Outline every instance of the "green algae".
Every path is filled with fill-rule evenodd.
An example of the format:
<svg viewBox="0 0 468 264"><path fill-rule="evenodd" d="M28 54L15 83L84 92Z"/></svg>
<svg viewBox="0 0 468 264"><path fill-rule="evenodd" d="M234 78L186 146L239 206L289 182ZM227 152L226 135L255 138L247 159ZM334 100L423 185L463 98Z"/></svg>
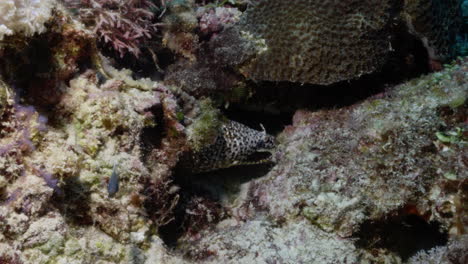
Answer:
<svg viewBox="0 0 468 264"><path fill-rule="evenodd" d="M63 248L65 244L65 237L62 235L58 233L53 233L50 237L48 241L44 244L38 247L43 254L45 254L49 256L57 256L63 252Z"/></svg>
<svg viewBox="0 0 468 264"><path fill-rule="evenodd" d="M436 136L438 140L444 143L458 144L462 146L464 146L468 145L468 140L464 134L465 130L464 129L460 127L456 127L455 129L450 131L444 132L439 132L441 131L436 132Z"/></svg>
<svg viewBox="0 0 468 264"><path fill-rule="evenodd" d="M213 143L217 136L219 132L220 127L222 123L225 119L221 114L218 109L214 108L212 101L209 99L204 99L200 101L200 106L199 115L195 118L193 122L187 129L187 135L191 146L195 151L199 151L204 147L209 145Z"/></svg>

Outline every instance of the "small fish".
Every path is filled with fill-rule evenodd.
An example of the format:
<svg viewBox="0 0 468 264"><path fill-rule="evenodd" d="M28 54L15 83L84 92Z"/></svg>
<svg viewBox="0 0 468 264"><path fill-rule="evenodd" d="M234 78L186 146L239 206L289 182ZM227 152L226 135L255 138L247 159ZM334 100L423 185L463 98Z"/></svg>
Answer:
<svg viewBox="0 0 468 264"><path fill-rule="evenodd" d="M116 165L114 162L113 169L111 176L109 180L108 187L107 186L109 197L112 197L118 192L119 188L119 174L117 171Z"/></svg>

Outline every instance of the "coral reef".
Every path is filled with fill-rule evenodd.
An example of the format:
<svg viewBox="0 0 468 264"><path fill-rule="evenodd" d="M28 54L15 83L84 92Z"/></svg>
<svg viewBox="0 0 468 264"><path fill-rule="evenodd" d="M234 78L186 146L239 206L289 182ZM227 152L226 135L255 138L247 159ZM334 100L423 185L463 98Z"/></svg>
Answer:
<svg viewBox="0 0 468 264"><path fill-rule="evenodd" d="M0 170L2 177L6 178L10 182L14 181L24 174L26 168L25 159L27 155L34 151L39 141L41 141L45 131L45 126L46 118L38 114L32 106L27 107L20 105L15 105L9 104L0 125L2 129L0 143L1 141L0 156Z"/></svg>
<svg viewBox="0 0 468 264"><path fill-rule="evenodd" d="M194 32L198 25L198 21L195 14L195 8L193 0L175 0L167 3L166 7L167 9L167 13L162 20L164 26L162 44L173 52L182 56L190 60L195 60L195 53L199 45L199 38Z"/></svg>
<svg viewBox="0 0 468 264"><path fill-rule="evenodd" d="M299 0L295 6L284 1L118 0L63 0L71 10L54 1L5 0L0 3L0 244L0 263L397 263L466 262L468 219L467 131L468 59L463 58L442 67L438 60L451 54L452 32L441 30L449 24L457 29L455 1L383 1L333 1ZM378 94L365 93L356 100L341 105L337 99L325 109L319 96L314 107L298 110L298 102L308 100L292 90L275 91L289 86L262 82L264 88L260 93L248 78L255 80L282 80L334 85L321 88L352 90L338 82L378 71L394 55L389 44L395 35L402 40L409 38L418 43L423 57L429 52L429 63L439 66L440 71L394 85L380 80ZM285 94L293 100L287 111L295 110L291 125L272 119L275 129L270 129L270 121L232 110L255 92L257 97ZM136 62L142 71L132 71L121 66L135 67L129 62ZM147 54L152 64L141 63ZM257 107L267 106L259 99ZM428 67L426 57L420 63Z"/></svg>
<svg viewBox="0 0 468 264"><path fill-rule="evenodd" d="M254 80L289 81L305 83L328 84L356 78L364 74L373 72L383 65L390 49L388 26L392 18L388 12L393 6L393 1L384 1L377 4L373 1L337 1L333 0L325 1L299 1L293 5L284 1L255 1L242 16L240 29L260 38L265 39L267 50L250 63L241 68L244 75Z"/></svg>
<svg viewBox="0 0 468 264"><path fill-rule="evenodd" d="M275 156L277 164L265 177L252 181L245 186L247 190L231 213L235 218L219 223L216 230L203 233L201 239L187 240L182 246L187 255L213 263L232 258L253 262L275 260L279 262L300 261L312 263L330 263L340 257L339 263L366 262L385 262L398 263L421 250L444 245L447 234L452 242L466 230L466 167L463 161L466 135L461 129L466 121L466 109L465 104L468 93L466 70L468 66L466 59L458 63L448 66L445 71L422 77L390 89L383 94L347 108L314 112L297 111L293 119L293 124L279 136L280 144ZM399 243L398 236L385 238L381 227L372 225L383 219L396 219L382 223L383 228L398 230L407 242L412 235L404 226L428 226L420 235L414 230L414 243L406 248L395 248ZM302 238L319 246L329 242L327 249L316 252L314 247L301 248L301 243L288 249L282 248L297 242ZM275 246L254 246L261 242L252 241L251 232L264 233L262 243L270 243ZM288 229L296 225L300 226L300 235ZM440 224L446 235L440 234L434 223ZM450 242L456 244L455 248L466 248L466 243ZM432 235L427 238L421 238L423 233ZM276 248L275 254L265 248ZM308 229L314 230L309 238ZM418 237L426 242L419 242Z"/></svg>
<svg viewBox="0 0 468 264"><path fill-rule="evenodd" d="M6 36L16 34L20 34L28 37L38 33L43 33L46 29L45 24L51 17L52 12L51 11L55 2L54 0L6 0L0 2L0 41Z"/></svg>
<svg viewBox="0 0 468 264"><path fill-rule="evenodd" d="M159 126L163 129L175 131L178 123L171 123L171 116L176 116L175 110L170 107L166 88L148 80L133 80L129 75L130 71L119 71L104 63L105 71L114 77L100 84L95 71L88 70L71 80L53 110L40 113L35 107L21 105L9 99L1 120L0 163L2 198L1 215L2 251L1 259L24 261L28 263L44 263L51 260L66 263L78 261L82 263L104 260L114 263L126 261L133 255L144 256L144 252L138 248L143 244L149 245L153 229L171 220L172 209L177 202L177 189L173 189L169 179L171 164L176 164L178 148L170 143L164 143L174 138L165 133L151 140L167 145L162 150L155 147L154 152L160 151L166 159L156 160L146 157L141 145L143 131ZM114 198L108 198L106 184L112 173L112 164L118 164L121 188ZM174 146L176 155L167 155ZM13 93L9 95L14 99L16 90L8 87ZM9 250L7 244L14 245L15 250ZM161 247L158 253L165 254L165 249ZM120 243L131 243L130 247ZM2 85L2 90L8 88Z"/></svg>

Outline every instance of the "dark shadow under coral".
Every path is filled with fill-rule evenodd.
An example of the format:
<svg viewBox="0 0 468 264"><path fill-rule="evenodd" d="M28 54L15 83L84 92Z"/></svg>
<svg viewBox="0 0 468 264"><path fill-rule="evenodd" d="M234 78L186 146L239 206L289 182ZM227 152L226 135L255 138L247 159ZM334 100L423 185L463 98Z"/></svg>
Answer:
<svg viewBox="0 0 468 264"><path fill-rule="evenodd" d="M147 161L148 157L153 149L160 149L162 141L165 135L165 130L163 122L164 118L164 113L161 105L157 105L147 110L149 110L153 113L156 124L155 126L147 127L143 128L140 134L140 144L142 148L142 160Z"/></svg>
<svg viewBox="0 0 468 264"><path fill-rule="evenodd" d="M60 187L61 191L59 192L55 192L52 200L55 207L58 208L61 213L64 217L67 222L78 225L89 225L93 224L93 221L90 210L90 190L88 186L80 181L77 177L71 177L64 180L64 184Z"/></svg>
<svg viewBox="0 0 468 264"><path fill-rule="evenodd" d="M227 216L227 206L238 196L243 184L267 174L271 168L273 164L262 164L258 165L250 165L233 167L199 174L192 174L182 169L176 169L174 177L175 182L180 188L180 200L175 210L175 220L159 228L159 234L168 247L176 247L179 239L183 236L214 225L225 216ZM203 207L209 208L211 212L214 212L214 221L208 222L202 214L197 217L187 214L187 211L193 211L197 203L201 203Z"/></svg>
<svg viewBox="0 0 468 264"><path fill-rule="evenodd" d="M121 58L112 48L105 45L99 44L99 48L103 55L111 59L113 66L119 69L130 69L132 72L132 77L136 79L145 78L149 78L154 81L158 81L162 80L166 68L175 61L175 56L167 49L158 47L161 40L149 42L141 48L141 54L137 59L133 54L127 53Z"/></svg>
<svg viewBox="0 0 468 264"><path fill-rule="evenodd" d="M413 214L409 214L389 218L378 221L367 221L361 225L360 230L357 236L358 239L356 243L357 247L364 248L371 251L377 248L387 249L399 255L404 261L416 253L421 250L428 250L434 247L445 245L448 241L448 237L447 233L441 231L441 225L437 222L427 222L423 217Z"/></svg>
<svg viewBox="0 0 468 264"><path fill-rule="evenodd" d="M254 92L252 97L244 102L231 104L230 108L235 110L228 110L227 112L234 112L240 109L251 112L262 112L270 114L281 115L289 112L291 116L298 109L306 109L313 110L339 108L349 106L357 103L377 94L385 92L388 88L430 72L430 63L427 51L422 42L407 32L406 26L402 24L394 25L394 34L391 41L393 49L389 56L385 65L378 71L371 74L367 74L353 80L343 81L326 86L320 85L294 83L285 81L281 82L261 81L257 82L249 81L248 84Z"/></svg>
<svg viewBox="0 0 468 264"><path fill-rule="evenodd" d="M262 130L261 124L263 125L267 133L271 135L275 135L281 132L284 128L286 126L291 124L292 116L293 112L283 112L253 111L249 111L249 109L236 104L226 109L222 109L223 114L229 119L233 120L248 126L256 130Z"/></svg>
<svg viewBox="0 0 468 264"><path fill-rule="evenodd" d="M209 193L214 199L221 200L225 200L236 196L239 192L242 184L266 175L274 164L260 164L258 165L249 165L233 167L194 175L190 182L191 183L190 187L196 192L200 190Z"/></svg>

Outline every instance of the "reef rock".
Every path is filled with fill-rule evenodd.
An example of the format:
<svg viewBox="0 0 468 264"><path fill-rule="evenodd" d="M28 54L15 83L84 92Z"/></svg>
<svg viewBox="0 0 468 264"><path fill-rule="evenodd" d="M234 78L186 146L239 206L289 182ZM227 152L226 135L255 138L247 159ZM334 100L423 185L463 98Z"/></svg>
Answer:
<svg viewBox="0 0 468 264"><path fill-rule="evenodd" d="M466 250L466 244L455 242L459 235L463 235L468 225L466 214L467 180L466 147L466 100L468 96L468 60L447 67L446 71L422 77L391 89L362 103L338 110L324 110L315 112L299 111L295 114L292 125L286 128L280 136L279 150L276 154L277 164L267 175L247 184L243 203L233 209L234 219L221 222L214 231L207 231L183 244L184 251L194 259L214 263L235 259L241 262L287 262L329 263L337 260L341 263L370 262L384 262L399 263L420 250L444 245L447 241ZM392 234L381 230L394 227L398 230L413 230L405 225L412 226L417 229L427 226L425 234L411 236L411 231L400 231L405 240L414 241L407 245L399 247L397 231ZM322 250L316 249L325 243L329 245Z"/></svg>
<svg viewBox="0 0 468 264"><path fill-rule="evenodd" d="M6 103L0 121L0 242L0 261L16 261L20 263L44 263L51 260L60 263L87 263L102 260L112 263L129 262L134 258L144 258L145 252L139 248L143 244L150 245L151 230L170 221L178 195L171 187L169 176L181 150L177 144L178 135L165 132L166 128L173 133L179 133L183 127L175 119L177 106L166 87L146 79L134 80L128 71L115 69L104 63L105 72L113 77L100 83L96 71L88 70L74 77L68 85L63 84L63 94L53 109L44 110L34 106L18 104L19 90L2 83ZM114 197L110 198L106 187L114 165L118 168L121 188ZM160 255L168 254L164 248L154 246ZM145 135L154 131L162 131L151 136L148 143ZM152 151L141 148L144 144L152 147ZM152 159L159 156L165 159Z"/></svg>

